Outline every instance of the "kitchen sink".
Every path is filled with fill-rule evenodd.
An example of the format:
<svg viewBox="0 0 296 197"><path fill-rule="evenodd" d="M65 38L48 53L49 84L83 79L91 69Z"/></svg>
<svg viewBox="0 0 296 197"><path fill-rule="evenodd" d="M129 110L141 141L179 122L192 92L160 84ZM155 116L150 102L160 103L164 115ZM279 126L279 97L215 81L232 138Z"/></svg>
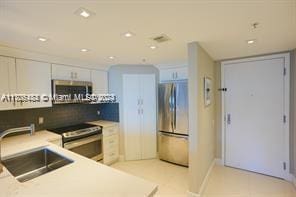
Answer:
<svg viewBox="0 0 296 197"><path fill-rule="evenodd" d="M25 182L29 180L33 179L37 177L50 172L67 165L73 162L73 161L62 156L46 148L42 148L42 149L20 154L4 160L3 159L2 163L13 176L20 182Z"/></svg>

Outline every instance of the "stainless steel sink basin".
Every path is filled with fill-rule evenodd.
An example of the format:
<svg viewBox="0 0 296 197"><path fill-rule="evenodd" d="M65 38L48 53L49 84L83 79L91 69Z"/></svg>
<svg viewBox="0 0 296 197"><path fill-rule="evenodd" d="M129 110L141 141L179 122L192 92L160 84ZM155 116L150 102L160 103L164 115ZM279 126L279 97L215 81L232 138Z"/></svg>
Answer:
<svg viewBox="0 0 296 197"><path fill-rule="evenodd" d="M25 182L32 179L55 170L69 164L73 162L73 161L62 156L46 148L41 149L30 152L21 154L8 159L3 160L2 162L3 164L12 175L20 182Z"/></svg>

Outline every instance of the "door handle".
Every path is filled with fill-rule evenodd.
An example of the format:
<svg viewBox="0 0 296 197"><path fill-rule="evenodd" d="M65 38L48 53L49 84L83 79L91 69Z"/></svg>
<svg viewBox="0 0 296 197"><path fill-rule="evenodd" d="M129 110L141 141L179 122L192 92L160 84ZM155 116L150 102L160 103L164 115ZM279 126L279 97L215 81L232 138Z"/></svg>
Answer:
<svg viewBox="0 0 296 197"><path fill-rule="evenodd" d="M228 125L232 124L231 123L231 115L229 114L227 114L227 119L226 117L227 121L226 119Z"/></svg>

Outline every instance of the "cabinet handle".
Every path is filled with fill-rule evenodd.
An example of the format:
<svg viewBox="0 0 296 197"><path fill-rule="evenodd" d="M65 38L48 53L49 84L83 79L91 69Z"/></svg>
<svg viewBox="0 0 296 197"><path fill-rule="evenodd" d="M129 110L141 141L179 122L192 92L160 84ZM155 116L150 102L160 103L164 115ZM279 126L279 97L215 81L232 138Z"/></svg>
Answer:
<svg viewBox="0 0 296 197"><path fill-rule="evenodd" d="M143 109L141 109L141 114L143 114Z"/></svg>
<svg viewBox="0 0 296 197"><path fill-rule="evenodd" d="M142 110L138 109L138 115L140 115L141 111Z"/></svg>
<svg viewBox="0 0 296 197"><path fill-rule="evenodd" d="M73 72L71 72L71 77L69 78L73 79Z"/></svg>
<svg viewBox="0 0 296 197"><path fill-rule="evenodd" d="M75 73L75 79L79 78L78 77L78 75L76 71Z"/></svg>
<svg viewBox="0 0 296 197"><path fill-rule="evenodd" d="M178 73L176 71L175 75L175 79L179 78L178 77Z"/></svg>
<svg viewBox="0 0 296 197"><path fill-rule="evenodd" d="M175 79L175 73L173 72L172 74L172 78Z"/></svg>
<svg viewBox="0 0 296 197"><path fill-rule="evenodd" d="M138 101L138 105L142 104L141 103L139 98Z"/></svg>

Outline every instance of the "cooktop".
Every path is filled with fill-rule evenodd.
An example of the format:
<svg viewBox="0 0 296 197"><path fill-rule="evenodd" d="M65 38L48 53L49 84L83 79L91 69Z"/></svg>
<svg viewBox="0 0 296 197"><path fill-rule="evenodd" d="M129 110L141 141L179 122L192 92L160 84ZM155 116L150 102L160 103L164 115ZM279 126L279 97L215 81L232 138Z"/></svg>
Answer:
<svg viewBox="0 0 296 197"><path fill-rule="evenodd" d="M56 133L61 134L73 131L77 131L78 130L90 128L95 127L99 127L96 125L85 123L83 123L81 124L74 125L63 127L51 129L48 129L48 130L53 132Z"/></svg>

